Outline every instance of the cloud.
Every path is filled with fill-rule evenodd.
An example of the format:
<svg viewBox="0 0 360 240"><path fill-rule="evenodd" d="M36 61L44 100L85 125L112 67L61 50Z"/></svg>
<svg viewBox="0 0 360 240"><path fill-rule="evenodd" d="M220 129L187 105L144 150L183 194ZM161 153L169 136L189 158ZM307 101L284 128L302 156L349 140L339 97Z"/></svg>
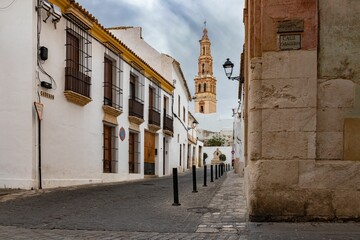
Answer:
<svg viewBox="0 0 360 240"><path fill-rule="evenodd" d="M194 84L193 80L198 71L198 57L200 52L199 41L202 37L203 23L206 18L208 34L212 44L211 49L213 60L214 75L217 80L217 105L218 111L222 117L231 117L232 113L231 108L237 107L237 94L238 82L234 82L227 80L221 65L225 62L226 58L230 58L235 65L234 70L234 74L239 75L240 56L244 38L242 18L243 6L243 1L235 0L226 0L222 1L216 0L105 0L101 1L95 0L77 0L82 5L97 18L105 27L124 26L141 26L144 40L159 52L166 53L172 56L180 63L192 95L194 92ZM193 106L190 110L194 110Z"/></svg>

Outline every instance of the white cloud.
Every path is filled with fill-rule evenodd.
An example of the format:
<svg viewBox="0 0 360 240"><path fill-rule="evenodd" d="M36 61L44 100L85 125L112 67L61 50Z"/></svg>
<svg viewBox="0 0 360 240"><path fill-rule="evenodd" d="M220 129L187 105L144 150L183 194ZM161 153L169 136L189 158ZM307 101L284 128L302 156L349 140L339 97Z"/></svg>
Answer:
<svg viewBox="0 0 360 240"><path fill-rule="evenodd" d="M222 66L228 56L235 65L234 72L237 76L239 72L240 58L244 38L242 18L243 6L243 1L235 0L157 0L78 0L78 2L94 15L105 27L118 26L141 26L143 30L143 39L160 52L166 53L177 59L180 63L191 92L194 93L194 84L193 79L197 72L197 64L199 53L199 41L202 35L203 23L206 18L210 39L212 43L212 51L214 74L217 80L217 97L218 101L217 105L218 111L222 117L231 117L231 108L236 107L237 101L238 83L227 80L224 73Z"/></svg>

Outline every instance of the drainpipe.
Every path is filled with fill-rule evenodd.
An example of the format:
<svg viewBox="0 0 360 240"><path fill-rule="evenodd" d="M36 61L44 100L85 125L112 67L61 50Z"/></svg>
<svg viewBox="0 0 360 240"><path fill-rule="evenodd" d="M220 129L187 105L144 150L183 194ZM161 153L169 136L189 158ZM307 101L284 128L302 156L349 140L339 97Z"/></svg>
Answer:
<svg viewBox="0 0 360 240"><path fill-rule="evenodd" d="M41 166L41 121L38 117L38 156L39 154L38 159L38 164L39 180L39 189L42 189L42 183Z"/></svg>

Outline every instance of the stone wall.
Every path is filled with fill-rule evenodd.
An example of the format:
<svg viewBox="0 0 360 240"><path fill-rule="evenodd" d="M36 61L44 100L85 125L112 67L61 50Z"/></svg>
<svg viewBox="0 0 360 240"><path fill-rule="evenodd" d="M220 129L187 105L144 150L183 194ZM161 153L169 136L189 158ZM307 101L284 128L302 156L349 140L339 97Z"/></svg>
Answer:
<svg viewBox="0 0 360 240"><path fill-rule="evenodd" d="M249 1L247 5L248 21L246 54L249 68L246 80L248 85L246 91L248 95L247 110L248 117L247 160L245 175L248 206L250 219L254 221L276 221L360 219L360 126L359 85L359 68L356 53L360 52L359 33L351 29L359 29L358 16L360 2L355 0L320 0L318 6L315 0L300 0L290 1L269 0L262 3L258 1ZM276 31L277 22L291 19L304 20L304 29L301 33L301 50L279 51L279 35ZM320 19L318 28L318 10Z"/></svg>

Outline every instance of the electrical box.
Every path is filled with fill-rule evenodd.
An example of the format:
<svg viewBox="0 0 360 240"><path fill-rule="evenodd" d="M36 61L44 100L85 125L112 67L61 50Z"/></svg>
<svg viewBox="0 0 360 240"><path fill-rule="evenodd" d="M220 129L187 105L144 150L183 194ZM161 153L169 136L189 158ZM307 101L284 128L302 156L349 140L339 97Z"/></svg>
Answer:
<svg viewBox="0 0 360 240"><path fill-rule="evenodd" d="M52 88L52 84L48 82L44 81L41 81L41 86L45 88L50 89Z"/></svg>
<svg viewBox="0 0 360 240"><path fill-rule="evenodd" d="M39 51L40 59L44 61L48 59L48 48L47 48L43 46L41 47L40 48L40 53Z"/></svg>

